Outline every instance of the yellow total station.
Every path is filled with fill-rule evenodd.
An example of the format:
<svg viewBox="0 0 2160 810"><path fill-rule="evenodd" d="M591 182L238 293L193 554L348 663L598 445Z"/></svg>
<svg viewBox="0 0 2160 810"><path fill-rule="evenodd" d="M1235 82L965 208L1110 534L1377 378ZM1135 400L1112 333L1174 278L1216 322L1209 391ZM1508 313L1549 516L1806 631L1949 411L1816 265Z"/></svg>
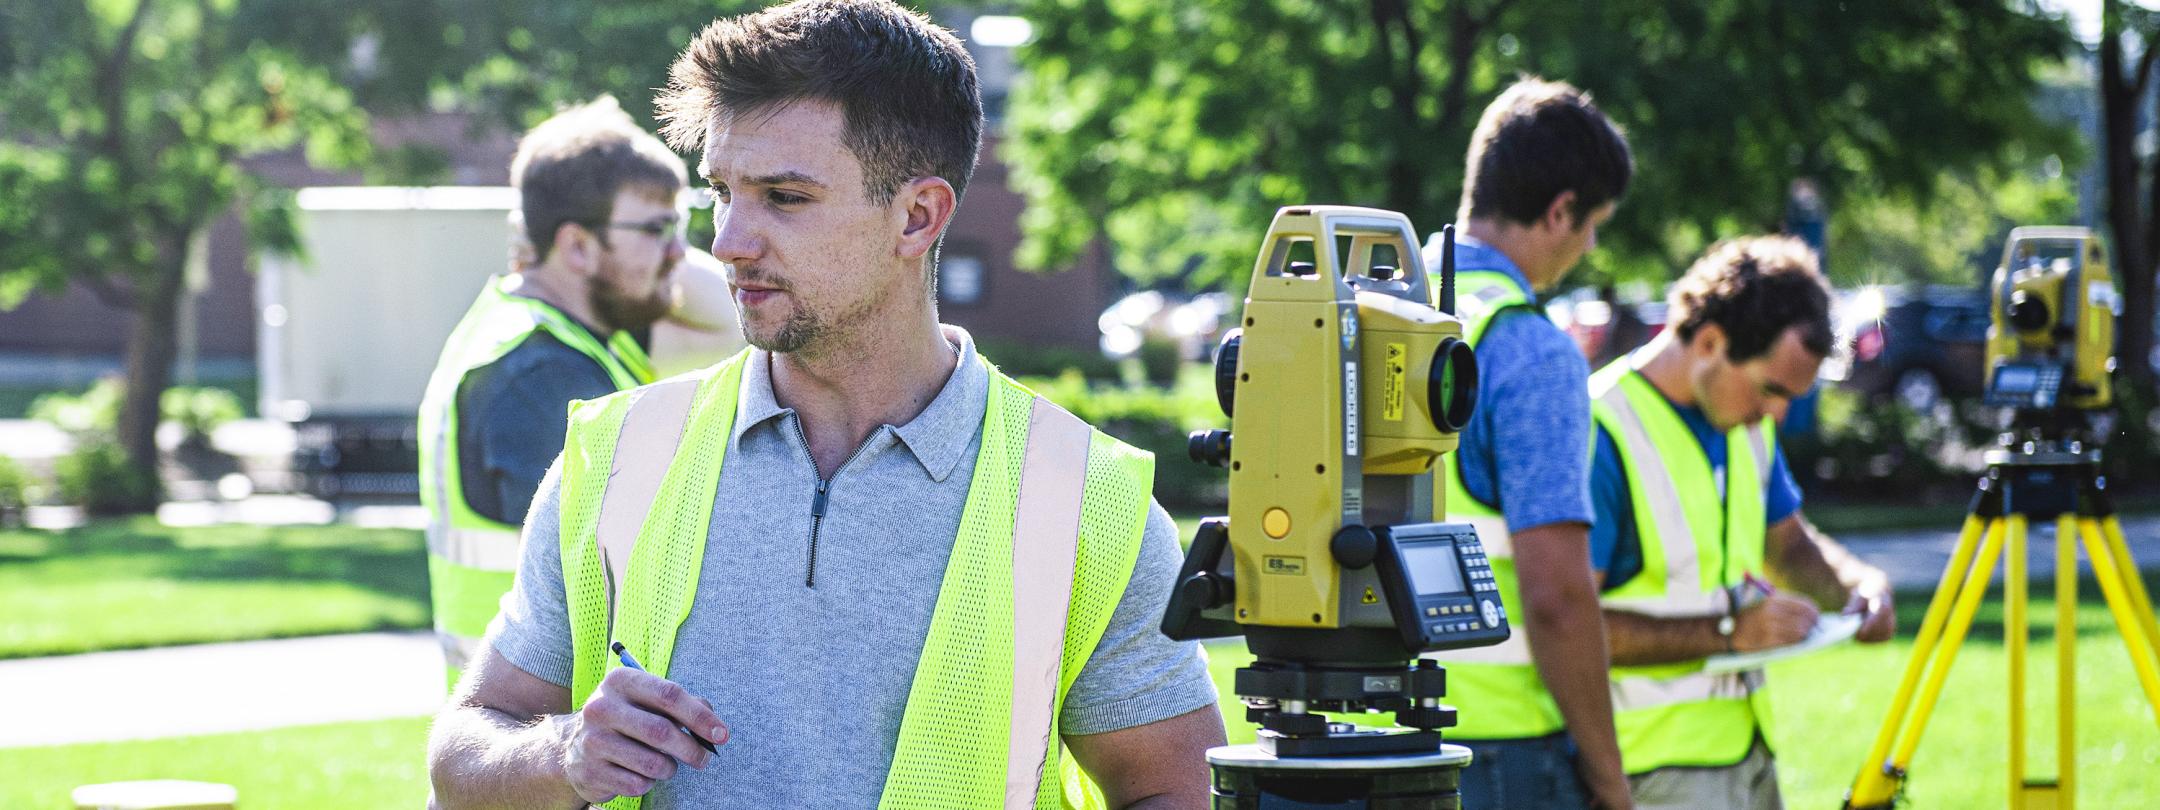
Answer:
<svg viewBox="0 0 2160 810"><path fill-rule="evenodd" d="M1987 404L2029 411L2090 410L2107 406L2111 398L2109 375L2114 369L2114 330L2122 306L2101 240L2086 227L2019 227L2012 231L1990 287L1991 326L1988 335Z"/></svg>
<svg viewBox="0 0 2160 810"><path fill-rule="evenodd" d="M1216 393L1233 429L1193 433L1190 448L1194 460L1229 468L1229 515L1205 518L1196 530L1161 627L1172 639L1242 636L1255 660L1235 672L1233 686L1258 729L1255 745L1266 761L1400 755L1418 760L1422 780L1467 762L1442 746L1441 730L1455 724L1455 709L1444 705L1446 671L1423 652L1503 643L1510 635L1505 609L1474 526L1445 523L1441 493L1434 489L1436 459L1454 448L1475 404L1477 365L1452 309L1452 260L1443 258L1438 296L1432 292L1408 219L1392 211L1336 206L1298 206L1279 210L1261 243L1239 327L1226 336L1216 358ZM1328 720L1326 712L1394 712L1396 728L1356 727ZM1220 762L1210 753L1219 781L1254 768L1235 756ZM1452 257L1452 229L1442 229L1442 257Z"/></svg>
<svg viewBox="0 0 2160 810"><path fill-rule="evenodd" d="M1238 624L1316 629L1392 625L1368 569L1346 577L1331 547L1343 527L1439 521L1445 510L1429 474L1440 455L1452 450L1474 404L1476 363L1457 319L1435 307L1408 219L1396 212L1344 206L1299 206L1279 210L1259 250L1239 329L1227 336L1217 358L1217 392L1233 430L1195 436L1195 456L1230 467L1229 535L1236 583L1235 620Z"/></svg>

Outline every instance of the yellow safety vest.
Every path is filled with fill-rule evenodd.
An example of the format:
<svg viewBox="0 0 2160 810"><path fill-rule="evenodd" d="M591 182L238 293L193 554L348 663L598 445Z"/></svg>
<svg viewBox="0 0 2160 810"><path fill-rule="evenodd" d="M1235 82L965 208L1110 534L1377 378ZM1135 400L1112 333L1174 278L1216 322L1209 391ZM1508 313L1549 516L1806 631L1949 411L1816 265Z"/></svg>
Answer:
<svg viewBox="0 0 2160 810"><path fill-rule="evenodd" d="M1539 675L1530 656L1529 628L1519 621L1511 626L1511 638L1499 645L1427 654L1447 668L1447 702L1459 707L1458 724L1449 734L1459 739L1480 740L1536 738L1561 731L1565 725L1558 708ZM1463 485L1460 453L1454 453L1439 466L1445 485L1445 520L1473 524L1484 547L1507 615L1525 617L1518 589L1510 532L1500 511L1475 499ZM1507 274L1493 271L1463 271L1457 275L1459 317L1464 320L1467 338L1475 350L1495 317L1512 308L1535 312L1527 292Z"/></svg>
<svg viewBox="0 0 2160 810"><path fill-rule="evenodd" d="M420 443L419 480L422 503L429 517L426 531L434 628L445 653L450 684L454 684L498 610L500 599L511 587L520 555L519 526L484 517L471 509L461 485L456 396L466 375L504 356L534 333L544 332L599 364L618 388L628 388L653 380L648 358L628 333L617 331L605 344L555 307L535 299L508 293L509 276L492 279L450 335L428 384L418 418ZM558 430L558 425L533 425L534 430Z"/></svg>
<svg viewBox="0 0 2160 810"><path fill-rule="evenodd" d="M881 809L1100 806L1100 797L1061 753L1056 721L1067 691L1091 656L1133 574L1148 513L1154 458L1090 427L992 368L977 460L951 555L911 687L880 805ZM573 406L563 465L561 545L573 655L572 704L581 706L616 660L606 649L611 638L623 642L653 674L667 677L678 632L691 609L721 470L732 430L747 350L719 366ZM638 798L607 802L610 808L636 808ZM669 457L664 471L638 461Z"/></svg>
<svg viewBox="0 0 2160 810"><path fill-rule="evenodd" d="M1724 498L1719 500L1720 482L1701 446L1669 401L1622 358L1591 377L1592 417L1612 436L1627 477L1643 559L1642 572L1600 597L1604 609L1664 617L1717 617L1729 613L1732 589L1749 573L1764 574L1765 492L1773 464L1774 424L1770 419L1727 432ZM1762 670L1709 674L1698 660L1661 665L1613 667L1611 687L1624 770L1633 775L1668 766L1728 766L1745 759L1761 727L1766 739L1769 717Z"/></svg>

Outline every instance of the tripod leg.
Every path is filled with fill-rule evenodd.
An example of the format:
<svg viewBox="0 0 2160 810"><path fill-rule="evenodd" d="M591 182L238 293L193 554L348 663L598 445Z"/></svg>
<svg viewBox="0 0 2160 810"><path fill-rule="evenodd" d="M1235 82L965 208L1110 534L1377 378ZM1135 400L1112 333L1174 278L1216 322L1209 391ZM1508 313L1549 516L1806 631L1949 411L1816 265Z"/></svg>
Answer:
<svg viewBox="0 0 2160 810"><path fill-rule="evenodd" d="M2115 558L2118 570L2122 572L2133 610L2147 634L2148 645L2160 650L2160 618L2156 618L2154 606L2140 572L2140 568L2130 554L2119 519L2110 512L2098 519L2103 535Z"/></svg>
<svg viewBox="0 0 2160 810"><path fill-rule="evenodd" d="M2154 658L2154 646L2143 625L2132 612L2131 598L2123 582L2124 574L2096 521L2080 520L2080 531L2104 596L2126 645L2149 705L2155 713L2156 722L2160 722L2160 661Z"/></svg>
<svg viewBox="0 0 2160 810"><path fill-rule="evenodd" d="M1848 808L1889 807L1903 779L1904 770L1942 684L1942 680L1991 577L2001 545L2005 523L1999 519L1986 518L1977 512L1968 516L1950 560L1937 585L1885 719L1847 798ZM1948 654L1922 686L1939 648ZM1922 701L1916 717L1912 712L1916 693ZM1903 737L1905 742L1893 759L1892 749ZM1912 720L1910 734L1903 734Z"/></svg>
<svg viewBox="0 0 2160 810"><path fill-rule="evenodd" d="M2057 774L2058 796L2056 805L2061 810L2074 808L2076 759L2076 709L2075 688L2077 624L2076 613L2078 594L2076 537L2078 529L2074 516L2066 514L2058 518L2056 532L2056 614L2054 631L2057 659L2057 721L2058 765Z"/></svg>
<svg viewBox="0 0 2160 810"><path fill-rule="evenodd" d="M2005 551L2004 637L2007 653L2007 683L2008 805L2011 810L2024 810L2026 806L2025 778L2026 764L2026 655L2029 638L2026 610L2028 585L2027 559L2028 519L2024 514L2014 513L2007 516L2007 545Z"/></svg>

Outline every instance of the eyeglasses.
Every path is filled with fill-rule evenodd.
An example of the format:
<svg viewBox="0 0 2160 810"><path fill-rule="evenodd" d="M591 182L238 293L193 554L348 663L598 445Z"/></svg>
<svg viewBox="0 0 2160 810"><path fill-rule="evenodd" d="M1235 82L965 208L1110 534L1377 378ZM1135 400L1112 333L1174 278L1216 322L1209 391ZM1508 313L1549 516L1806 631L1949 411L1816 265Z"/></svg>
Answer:
<svg viewBox="0 0 2160 810"><path fill-rule="evenodd" d="M671 236L681 236L684 232L685 222L679 218L668 217L644 222L609 222L608 228L641 232L653 238L667 238Z"/></svg>

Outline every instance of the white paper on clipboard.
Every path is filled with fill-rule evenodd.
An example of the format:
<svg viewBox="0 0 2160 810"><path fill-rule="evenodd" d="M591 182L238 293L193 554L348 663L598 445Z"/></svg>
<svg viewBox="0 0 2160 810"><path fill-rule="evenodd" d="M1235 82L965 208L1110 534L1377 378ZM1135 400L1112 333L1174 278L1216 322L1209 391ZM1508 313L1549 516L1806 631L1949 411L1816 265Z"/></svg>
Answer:
<svg viewBox="0 0 2160 810"><path fill-rule="evenodd" d="M1815 626L1805 638L1794 644L1749 652L1714 655L1705 660L1703 671L1711 673L1730 672L1757 668L1766 663L1809 653L1851 639L1862 624L1862 616L1858 614L1827 613L1820 616Z"/></svg>

